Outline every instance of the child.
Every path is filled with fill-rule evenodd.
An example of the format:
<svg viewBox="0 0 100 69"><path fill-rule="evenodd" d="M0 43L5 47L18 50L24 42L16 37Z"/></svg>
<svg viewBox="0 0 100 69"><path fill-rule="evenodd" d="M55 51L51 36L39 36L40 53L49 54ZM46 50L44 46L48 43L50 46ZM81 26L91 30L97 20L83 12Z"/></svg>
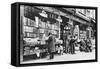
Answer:
<svg viewBox="0 0 100 69"><path fill-rule="evenodd" d="M38 47L35 47L34 52L35 50L35 54L37 55L37 58L40 58L40 51Z"/></svg>
<svg viewBox="0 0 100 69"><path fill-rule="evenodd" d="M60 54L63 55L63 47L64 46L60 45Z"/></svg>
<svg viewBox="0 0 100 69"><path fill-rule="evenodd" d="M57 48L57 52L59 55L63 55L63 46L62 45L58 45Z"/></svg>

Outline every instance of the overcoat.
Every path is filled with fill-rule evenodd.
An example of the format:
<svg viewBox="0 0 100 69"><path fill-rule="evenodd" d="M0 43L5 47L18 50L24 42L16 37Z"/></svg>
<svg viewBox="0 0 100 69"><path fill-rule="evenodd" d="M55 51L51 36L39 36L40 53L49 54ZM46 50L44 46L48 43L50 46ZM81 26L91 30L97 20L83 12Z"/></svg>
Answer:
<svg viewBox="0 0 100 69"><path fill-rule="evenodd" d="M54 36L50 36L48 39L48 52L55 52L55 46L56 40Z"/></svg>

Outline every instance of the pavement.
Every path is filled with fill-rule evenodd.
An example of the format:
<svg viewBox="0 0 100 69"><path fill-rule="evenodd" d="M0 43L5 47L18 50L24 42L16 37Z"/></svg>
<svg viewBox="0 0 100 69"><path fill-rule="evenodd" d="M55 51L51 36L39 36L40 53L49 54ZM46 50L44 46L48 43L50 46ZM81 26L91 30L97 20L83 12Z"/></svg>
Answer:
<svg viewBox="0 0 100 69"><path fill-rule="evenodd" d="M53 62L66 61L70 61L83 60L88 60L95 59L95 50L91 51L93 52L87 52L89 53L77 51L75 52L76 54L71 55L73 54L65 54L65 53L62 55L54 55L54 59L48 60L49 56L48 56L45 58L41 59L33 60L22 62L21 63L21 64L32 63L40 63L49 62Z"/></svg>

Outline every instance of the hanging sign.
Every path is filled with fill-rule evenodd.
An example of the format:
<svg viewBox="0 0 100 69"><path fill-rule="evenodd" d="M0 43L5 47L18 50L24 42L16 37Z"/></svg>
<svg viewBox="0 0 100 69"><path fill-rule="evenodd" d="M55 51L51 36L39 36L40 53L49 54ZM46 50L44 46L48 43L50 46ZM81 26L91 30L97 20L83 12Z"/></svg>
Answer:
<svg viewBox="0 0 100 69"><path fill-rule="evenodd" d="M62 20L60 16L57 17L59 18L55 19L60 22L62 22Z"/></svg>
<svg viewBox="0 0 100 69"><path fill-rule="evenodd" d="M44 10L40 13L39 13L42 17L46 17L47 19L48 16Z"/></svg>

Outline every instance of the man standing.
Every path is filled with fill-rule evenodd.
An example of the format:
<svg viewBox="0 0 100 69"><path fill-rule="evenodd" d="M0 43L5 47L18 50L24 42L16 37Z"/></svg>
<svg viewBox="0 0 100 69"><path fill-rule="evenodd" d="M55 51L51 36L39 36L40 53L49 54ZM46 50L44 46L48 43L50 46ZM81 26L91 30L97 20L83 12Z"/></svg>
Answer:
<svg viewBox="0 0 100 69"><path fill-rule="evenodd" d="M66 36L66 45L65 50L66 48L66 54L70 53L69 52L69 40Z"/></svg>
<svg viewBox="0 0 100 69"><path fill-rule="evenodd" d="M69 43L70 47L71 54L75 54L75 44L74 46L75 40L73 36L71 36L71 39Z"/></svg>
<svg viewBox="0 0 100 69"><path fill-rule="evenodd" d="M55 47L55 43L56 41L54 36L52 35L54 34L49 33L48 36L49 36L48 41L48 51L50 56L49 59L53 59L54 57Z"/></svg>

